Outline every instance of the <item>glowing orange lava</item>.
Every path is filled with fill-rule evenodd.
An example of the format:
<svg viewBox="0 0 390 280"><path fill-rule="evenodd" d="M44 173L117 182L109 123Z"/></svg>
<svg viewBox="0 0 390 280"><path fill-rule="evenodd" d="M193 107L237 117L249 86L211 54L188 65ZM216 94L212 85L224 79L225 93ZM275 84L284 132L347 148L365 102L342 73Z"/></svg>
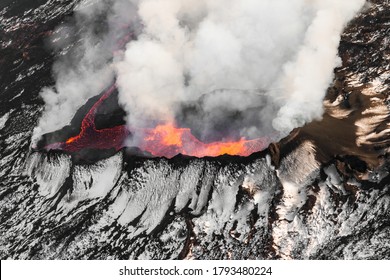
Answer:
<svg viewBox="0 0 390 280"><path fill-rule="evenodd" d="M77 136L69 138L66 142L66 144L71 144L73 142L78 141L76 140L80 138L80 137L78 134Z"/></svg>
<svg viewBox="0 0 390 280"><path fill-rule="evenodd" d="M138 148L155 156L163 156L169 158L173 157L178 154L182 154L199 157L212 156L217 156L225 154L247 156L253 153L264 149L269 143L269 138L260 138L252 140L247 140L244 138L219 142L205 143L196 138L191 132L190 128L177 128L173 122L159 125L153 128L134 128L130 130L124 125L101 129L97 129L95 119L98 109L108 97L117 90L115 81L102 95L86 114L82 121L79 134L61 142L47 144L43 149L50 150L63 150L72 153L77 153L86 149L95 150L109 150L114 149L117 151L125 147L126 140L130 135L142 136L142 140L138 144ZM117 42L117 50L123 49L126 44L137 36L130 32ZM129 25L123 28L129 28Z"/></svg>
<svg viewBox="0 0 390 280"><path fill-rule="evenodd" d="M182 140L184 133L185 135L186 129L184 128L176 128L171 124L166 124L164 125L159 125L148 133L149 135L145 137L145 141L150 142L158 141L159 142L164 146L181 146L183 145Z"/></svg>
<svg viewBox="0 0 390 280"><path fill-rule="evenodd" d="M142 139L137 147L155 156L171 158L179 154L181 154L198 157L212 156L213 157L225 154L234 155L247 156L255 152L262 150L267 146L269 142L267 138L260 138L252 140L247 140L244 138L234 141L234 140L205 143L196 138L191 132L190 128L178 128L172 123L158 125L153 128L135 128L131 129L131 134L136 135L142 135ZM112 85L100 98L87 113L82 121L79 135L69 138L64 142L53 143L46 146L46 150L63 150L74 153L79 152L84 149L114 149L117 151L124 147L126 138L130 135L129 130L123 125L110 128L97 129L95 123L95 118L97 110L102 104L115 90L116 86Z"/></svg>
<svg viewBox="0 0 390 280"><path fill-rule="evenodd" d="M95 120L96 113L98 109L102 104L116 89L115 85L113 85L107 89L99 99L92 107L85 116L82 121L79 135L69 138L64 142L53 143L46 146L45 150L62 150L74 153L79 152L84 149L96 149L101 150L114 149L117 151L124 147L124 142L129 133L126 126L122 125L111 128L100 129L96 129Z"/></svg>
<svg viewBox="0 0 390 280"><path fill-rule="evenodd" d="M156 156L163 156L170 158L180 153L183 154L198 157L213 156L217 156L225 154L247 156L266 147L266 140L261 138L252 140L246 140L244 137L237 141L226 141L207 143L203 143L192 134L190 128L178 128L171 123L166 123L168 124L159 125L152 129L146 129L142 132L145 136L139 148Z"/></svg>

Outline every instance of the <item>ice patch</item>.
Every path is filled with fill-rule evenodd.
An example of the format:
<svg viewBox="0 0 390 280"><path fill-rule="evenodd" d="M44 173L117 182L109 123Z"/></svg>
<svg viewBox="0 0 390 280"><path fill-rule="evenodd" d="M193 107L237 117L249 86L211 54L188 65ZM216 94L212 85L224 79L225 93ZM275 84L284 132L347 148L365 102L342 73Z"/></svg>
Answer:
<svg viewBox="0 0 390 280"><path fill-rule="evenodd" d="M338 173L336 168L333 164L329 166L324 168L324 171L325 173L328 177L325 182L327 185L329 187L336 191L341 191L345 196L346 192L346 191L343 185L343 181L339 174Z"/></svg>
<svg viewBox="0 0 390 280"><path fill-rule="evenodd" d="M0 130L4 128L7 121L8 121L10 114L14 111L12 110L8 112L3 115L0 119Z"/></svg>

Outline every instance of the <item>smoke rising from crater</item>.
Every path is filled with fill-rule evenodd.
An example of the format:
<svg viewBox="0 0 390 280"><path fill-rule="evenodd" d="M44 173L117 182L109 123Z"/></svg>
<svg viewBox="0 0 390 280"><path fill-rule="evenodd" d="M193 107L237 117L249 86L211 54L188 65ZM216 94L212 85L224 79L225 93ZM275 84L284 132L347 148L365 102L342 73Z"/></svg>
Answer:
<svg viewBox="0 0 390 280"><path fill-rule="evenodd" d="M136 7L129 1L117 1L105 0L101 1L87 0L77 5L74 11L74 16L56 28L47 45L58 55L53 67L53 75L55 82L55 86L43 88L40 94L45 103L44 111L33 134L33 143L37 141L41 135L60 129L64 126L69 124L76 111L90 98L96 95L109 85L114 78L115 74L113 67L111 66L113 57L118 47L118 42L130 34L136 32L132 29L137 28L136 17Z"/></svg>
<svg viewBox="0 0 390 280"><path fill-rule="evenodd" d="M127 120L129 127L143 127L163 122L178 122L180 126L190 126L198 137L208 140L227 137L242 137L253 138L277 133L279 137L288 134L292 129L322 116L322 99L333 78L333 69L341 62L337 54L341 31L364 4L364 0L217 0L118 0L114 1L85 1L83 16L92 20L106 8L113 6L108 15L108 30L102 38L90 31L82 33L81 58L72 70L61 60L56 63L55 72L57 82L55 90L46 88L42 93L47 105L39 127L45 130L61 127L87 98L94 95L115 75L120 95L120 102L128 113ZM113 53L113 46L102 46L102 42L112 42L113 35L118 33L119 22L134 24L140 22L137 39L128 43L123 51ZM51 117L55 113L62 115L60 123L54 123Z"/></svg>

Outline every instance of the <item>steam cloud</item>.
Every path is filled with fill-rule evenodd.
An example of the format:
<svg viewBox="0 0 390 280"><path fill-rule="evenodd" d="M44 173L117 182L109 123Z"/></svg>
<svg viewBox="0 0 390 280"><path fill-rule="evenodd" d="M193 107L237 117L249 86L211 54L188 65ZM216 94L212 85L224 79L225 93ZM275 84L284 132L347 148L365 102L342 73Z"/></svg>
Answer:
<svg viewBox="0 0 390 280"><path fill-rule="evenodd" d="M76 52L74 64L61 59L55 64L54 71L57 83L54 89L44 89L41 94L47 104L35 134L61 128L87 99L101 90L115 76L117 80L120 102L128 113L127 122L130 128L148 126L161 122L172 121L192 128L197 136L204 140L214 140L226 137L244 137L251 138L278 133L279 137L287 134L293 129L322 116L322 99L333 78L333 69L339 64L338 47L343 28L364 5L365 0L186 0L114 0L110 1L86 1L77 9L75 24L61 27L65 32L83 25L79 36L82 40ZM123 51L115 51L114 41L123 35L120 26L132 26L138 38L128 43ZM95 34L96 18L106 12L107 29L103 35ZM59 49L70 43L62 39Z"/></svg>

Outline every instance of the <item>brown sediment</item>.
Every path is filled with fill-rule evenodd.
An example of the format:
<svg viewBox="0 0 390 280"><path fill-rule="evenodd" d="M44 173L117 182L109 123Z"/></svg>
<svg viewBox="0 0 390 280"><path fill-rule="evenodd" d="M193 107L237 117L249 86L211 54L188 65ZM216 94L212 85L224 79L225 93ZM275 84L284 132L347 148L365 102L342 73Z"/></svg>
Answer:
<svg viewBox="0 0 390 280"><path fill-rule="evenodd" d="M388 53L388 19L390 19L390 9L380 9L373 3L363 14L349 24L343 34L339 49L339 55L342 60L342 65L335 70L335 78L324 99L324 111L323 118L312 122L294 131L287 137L271 147L272 160L278 162L280 157L287 154L303 141L310 140L316 147L316 157L319 162L324 163L328 162L336 157L352 156L365 162L369 168L374 168L382 164L390 148L390 108L388 101L390 92L389 88L390 72L389 68L390 60ZM374 85L377 78L380 78L380 88Z"/></svg>
<svg viewBox="0 0 390 280"><path fill-rule="evenodd" d="M353 109L346 118L337 118L329 114L329 108L325 108L325 112L321 120L314 121L296 130L286 138L280 142L282 154L285 154L294 149L296 145L304 140L310 140L315 144L317 152L316 157L318 161L324 163L339 155L352 155L357 157L364 161L371 167L375 167L381 164L384 153L384 148L390 147L390 138L379 137L374 141L370 143L357 144L357 137L358 139L356 122L359 120L372 117L371 115L363 115L362 112L373 105L372 104L369 97L365 96L355 91L350 94L354 97L349 99L350 105ZM374 127L373 131L366 131L370 133L388 128L387 124L383 122L378 122Z"/></svg>

